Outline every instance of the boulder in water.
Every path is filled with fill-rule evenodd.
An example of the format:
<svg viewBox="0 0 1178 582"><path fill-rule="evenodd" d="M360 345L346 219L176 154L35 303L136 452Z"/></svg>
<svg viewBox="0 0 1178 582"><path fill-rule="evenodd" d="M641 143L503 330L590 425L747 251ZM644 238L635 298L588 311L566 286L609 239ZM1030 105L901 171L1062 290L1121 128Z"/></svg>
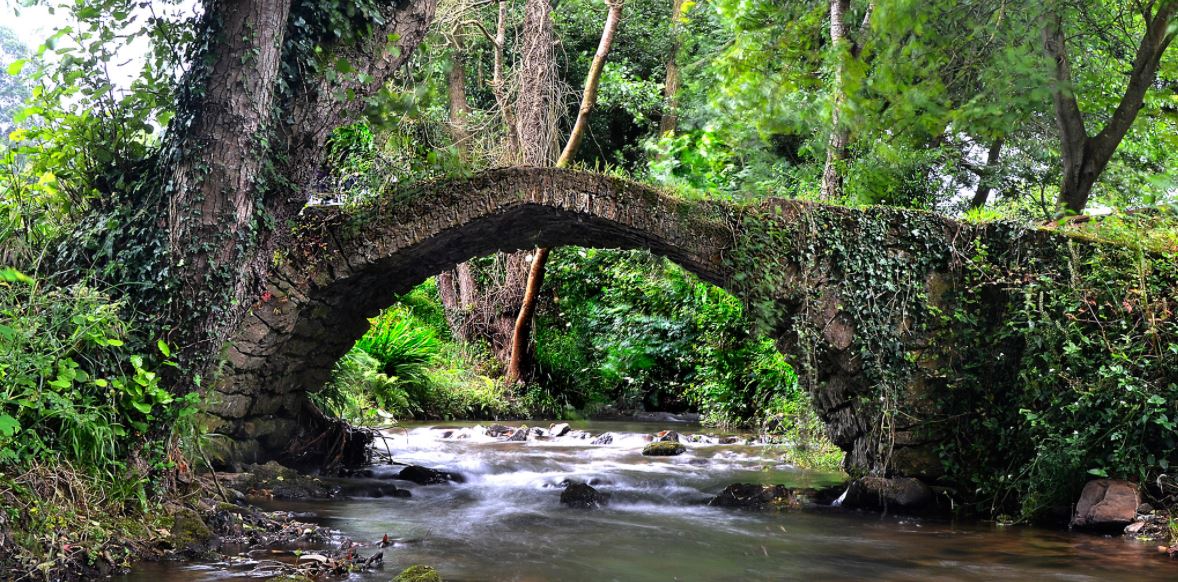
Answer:
<svg viewBox="0 0 1178 582"><path fill-rule="evenodd" d="M505 425L497 424L493 424L485 429L485 434L490 437L495 438L509 435L516 429Z"/></svg>
<svg viewBox="0 0 1178 582"><path fill-rule="evenodd" d="M403 480L411 481L420 485L437 484L446 483L450 481L464 483L465 479L461 474L437 470L414 465L409 465L398 474L397 478Z"/></svg>
<svg viewBox="0 0 1178 582"><path fill-rule="evenodd" d="M1136 484L1127 481L1106 479L1097 479L1087 483L1083 489L1071 522L1072 526L1097 530L1113 530L1122 528L1136 519L1141 502L1139 490Z"/></svg>
<svg viewBox="0 0 1178 582"><path fill-rule="evenodd" d="M529 435L530 429L525 425L516 429L508 436L507 441L515 441L519 442L526 441Z"/></svg>
<svg viewBox="0 0 1178 582"><path fill-rule="evenodd" d="M768 485L741 483L737 483L728 486L717 496L708 502L708 506L755 510L797 508L801 507L801 503L795 491L782 485Z"/></svg>
<svg viewBox="0 0 1178 582"><path fill-rule="evenodd" d="M552 437L559 437L564 436L570 431L570 427L568 423L558 423L551 425L548 431L548 435Z"/></svg>
<svg viewBox="0 0 1178 582"><path fill-rule="evenodd" d="M590 485L583 483L574 483L567 486L560 496L560 503L570 507L584 509L593 509L608 505L609 498L609 494L600 492Z"/></svg>
<svg viewBox="0 0 1178 582"><path fill-rule="evenodd" d="M878 510L889 509L923 510L928 508L934 500L933 491L924 483L918 479L909 477L895 478L873 477L864 477L851 482L840 504L845 507Z"/></svg>
<svg viewBox="0 0 1178 582"><path fill-rule="evenodd" d="M641 453L646 456L672 456L679 455L686 452L686 447L682 444L676 441L658 441L647 444Z"/></svg>
<svg viewBox="0 0 1178 582"><path fill-rule="evenodd" d="M592 440L590 444L595 445L607 445L612 444L614 438L612 434L607 432L602 434L593 440Z"/></svg>

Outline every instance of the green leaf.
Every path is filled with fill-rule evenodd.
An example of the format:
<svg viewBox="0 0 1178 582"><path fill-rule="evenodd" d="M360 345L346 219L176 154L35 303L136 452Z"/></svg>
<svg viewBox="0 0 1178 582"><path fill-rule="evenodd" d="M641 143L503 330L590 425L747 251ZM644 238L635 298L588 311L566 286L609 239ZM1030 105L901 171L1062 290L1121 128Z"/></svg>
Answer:
<svg viewBox="0 0 1178 582"><path fill-rule="evenodd" d="M1108 478L1108 474L1106 470L1102 468L1092 468L1087 471L1088 474L1103 478Z"/></svg>
<svg viewBox="0 0 1178 582"><path fill-rule="evenodd" d="M21 428L18 420L11 416L6 414L0 414L0 436L10 437L16 434Z"/></svg>
<svg viewBox="0 0 1178 582"><path fill-rule="evenodd" d="M152 404L148 403L136 400L132 401L132 405L135 409L144 414L149 414L152 409Z"/></svg>
<svg viewBox="0 0 1178 582"><path fill-rule="evenodd" d="M0 268L0 281L13 282L19 282L29 284L34 284L34 279L13 268L6 267L4 268Z"/></svg>
<svg viewBox="0 0 1178 582"><path fill-rule="evenodd" d="M162 339L157 341L157 347L162 354L166 357L171 357L171 352L170 348L166 342Z"/></svg>
<svg viewBox="0 0 1178 582"><path fill-rule="evenodd" d="M19 75L27 63L27 59L18 59L9 64L7 68L7 73L12 76Z"/></svg>

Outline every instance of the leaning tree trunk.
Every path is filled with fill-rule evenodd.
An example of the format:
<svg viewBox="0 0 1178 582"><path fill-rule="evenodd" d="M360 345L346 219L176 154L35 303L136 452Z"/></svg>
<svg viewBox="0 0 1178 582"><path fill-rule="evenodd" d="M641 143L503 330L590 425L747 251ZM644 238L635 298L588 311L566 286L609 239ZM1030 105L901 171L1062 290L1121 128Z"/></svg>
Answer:
<svg viewBox="0 0 1178 582"><path fill-rule="evenodd" d="M577 118L568 140L556 164L558 168L568 167L578 150L586 132L589 117L596 103L601 75L621 18L622 0L611 0L608 4L608 12L599 44L588 73ZM531 335L532 321L550 252L549 248L541 247L536 250L529 273L519 312L513 330L510 357L505 379L510 383L515 383L522 379L526 370L531 369Z"/></svg>
<svg viewBox="0 0 1178 582"><path fill-rule="evenodd" d="M140 312L154 315L145 325L167 339L180 366L166 378L176 392L187 392L198 386L224 392L217 374L230 336L251 309L267 300L261 291L294 228L268 226L295 224L324 167L324 146L333 129L356 118L423 39L436 7L436 0L414 0L381 4L370 23L353 23L364 34L349 35L316 29L304 23L325 21L324 6L287 0L212 0L207 2L195 46L199 47L179 86L177 108L152 166L131 190L134 208L115 208L133 217L122 228L106 234L113 249L149 249L155 260L148 277L138 277L127 298ZM324 449L299 453L304 460L319 462L331 457L355 460L354 440L344 426L325 418L304 396L300 424ZM349 74L318 75L308 59L350 63L355 70ZM297 449L300 443L294 434L283 443ZM228 387L228 392L254 390L254 386ZM315 46L315 55L297 48ZM217 416L212 401L207 414ZM341 101L342 93L355 98Z"/></svg>

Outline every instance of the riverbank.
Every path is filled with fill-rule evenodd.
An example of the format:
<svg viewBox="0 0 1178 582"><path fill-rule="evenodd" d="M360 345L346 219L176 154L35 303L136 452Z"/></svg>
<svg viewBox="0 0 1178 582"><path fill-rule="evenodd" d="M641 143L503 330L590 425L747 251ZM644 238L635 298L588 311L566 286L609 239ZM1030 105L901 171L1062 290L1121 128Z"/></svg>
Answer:
<svg viewBox="0 0 1178 582"><path fill-rule="evenodd" d="M908 513L891 506L886 512L831 506L830 486L845 482L845 476L801 470L784 461L779 449L748 435L716 434L695 425L588 421L565 424L533 421L500 424L465 422L415 424L386 434L376 445L391 456L346 478L300 477L269 467L252 467L249 474L226 476L222 483L240 490L265 509L290 512L366 546L389 539L382 570L356 576L357 580L386 582L394 574L414 564L434 565L447 580L578 580L597 579L664 580L672 576L696 580L869 576L889 573L900 578L1050 578L1099 579L1132 574L1139 579L1168 579L1178 573L1178 563L1161 557L1155 544L1068 531ZM231 559L190 567L162 564L121 579L130 582L213 580L235 570ZM573 485L590 487L602 496L586 510L561 501ZM642 455L649 443L669 437L676 432L684 451L672 456ZM760 500L753 505L715 501L736 497ZM748 484L745 490L726 491L735 483ZM299 497L308 491L328 498Z"/></svg>

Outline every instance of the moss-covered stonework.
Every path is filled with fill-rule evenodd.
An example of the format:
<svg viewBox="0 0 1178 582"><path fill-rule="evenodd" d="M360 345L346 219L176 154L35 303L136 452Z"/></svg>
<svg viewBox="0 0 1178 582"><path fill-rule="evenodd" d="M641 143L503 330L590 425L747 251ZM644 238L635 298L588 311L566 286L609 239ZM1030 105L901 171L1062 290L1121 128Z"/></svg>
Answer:
<svg viewBox="0 0 1178 582"><path fill-rule="evenodd" d="M223 459L261 461L287 455L311 465L340 450L336 440L320 438L324 421L305 396L325 383L333 364L367 328L367 319L418 282L463 260L501 250L564 245L649 249L744 298L752 313L797 368L835 442L847 452L846 468L853 474L902 475L959 482L959 428L990 411L972 407L981 395L1016 392L1024 366L1014 349L1024 328L988 335L987 331L1007 328L1008 319L1041 277L1077 276L1084 258L1105 246L1073 242L1061 233L1002 224L972 225L925 212L879 207L861 210L777 199L750 206L685 201L629 181L575 171L520 168L487 172L468 179L427 185L353 209L309 209L297 226L297 244L276 255L268 285L226 347L227 365L209 412L216 429L234 440L220 452ZM1125 273L1136 272L1142 256L1107 255ZM1174 300L1173 283L1154 282L1151 300ZM1115 276L1110 284L1126 294L1141 284ZM291 451L291 444L311 440L322 448Z"/></svg>

